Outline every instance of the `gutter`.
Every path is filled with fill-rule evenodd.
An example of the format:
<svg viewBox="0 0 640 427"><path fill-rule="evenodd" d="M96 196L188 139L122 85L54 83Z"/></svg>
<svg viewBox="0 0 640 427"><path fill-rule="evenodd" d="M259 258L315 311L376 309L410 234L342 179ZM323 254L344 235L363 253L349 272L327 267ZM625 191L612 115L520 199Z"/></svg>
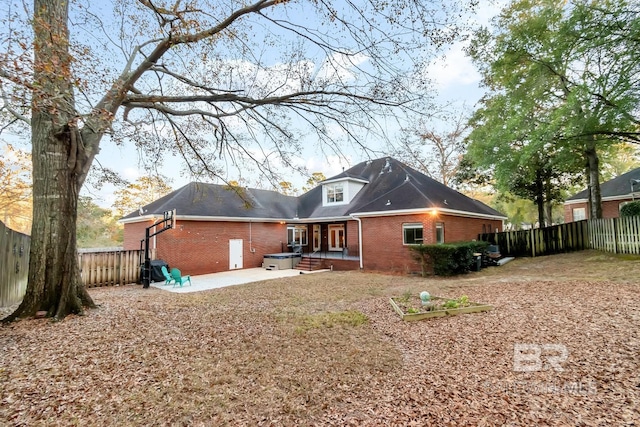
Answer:
<svg viewBox="0 0 640 427"><path fill-rule="evenodd" d="M436 211L440 213L455 216L459 216L469 218L478 218L494 220L507 220L507 216L486 214L455 210L439 207L431 207L429 208L406 209L396 210L379 211L369 212L356 212L350 216L357 215L361 217L367 217L390 216L401 215L424 214Z"/></svg>
<svg viewBox="0 0 640 427"><path fill-rule="evenodd" d="M359 248L359 267L361 271L363 268L363 257L362 236L362 225L361 218L357 217L352 214L351 213L350 217L358 222L359 240L358 238Z"/></svg>

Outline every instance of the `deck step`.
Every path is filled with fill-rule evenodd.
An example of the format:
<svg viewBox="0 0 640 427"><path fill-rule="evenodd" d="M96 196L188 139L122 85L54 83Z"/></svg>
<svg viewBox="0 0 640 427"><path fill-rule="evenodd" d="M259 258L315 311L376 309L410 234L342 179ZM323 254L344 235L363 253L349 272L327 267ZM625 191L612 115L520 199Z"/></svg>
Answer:
<svg viewBox="0 0 640 427"><path fill-rule="evenodd" d="M309 258L305 258L303 257L301 261L301 262L296 265L295 269L303 271L309 271L318 270L322 268L322 260L318 259Z"/></svg>

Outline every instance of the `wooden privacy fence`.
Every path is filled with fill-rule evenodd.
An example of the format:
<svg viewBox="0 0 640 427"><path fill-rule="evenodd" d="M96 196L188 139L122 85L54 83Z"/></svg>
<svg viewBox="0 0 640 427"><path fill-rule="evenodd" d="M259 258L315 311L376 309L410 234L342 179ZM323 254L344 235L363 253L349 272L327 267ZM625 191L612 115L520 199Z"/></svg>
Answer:
<svg viewBox="0 0 640 427"><path fill-rule="evenodd" d="M12 305L21 301L26 291L29 262L30 236L20 233L10 229L0 222L0 307Z"/></svg>
<svg viewBox="0 0 640 427"><path fill-rule="evenodd" d="M480 234L477 239L498 245L503 256L540 256L582 250L590 248L589 227L587 220L579 221L542 228L509 232Z"/></svg>
<svg viewBox="0 0 640 427"><path fill-rule="evenodd" d="M85 286L90 287L121 285L140 282L140 250L132 250L126 251L118 248L101 250L97 249L79 251L78 259L82 280ZM0 221L0 307L10 306L21 301L26 291L29 263L30 236L15 231L8 228ZM151 256L155 255L153 250Z"/></svg>
<svg viewBox="0 0 640 427"><path fill-rule="evenodd" d="M81 272L83 283L88 287L94 287L120 285L139 282L140 276L140 250L98 250L94 249L90 251L80 250L78 254L78 262Z"/></svg>

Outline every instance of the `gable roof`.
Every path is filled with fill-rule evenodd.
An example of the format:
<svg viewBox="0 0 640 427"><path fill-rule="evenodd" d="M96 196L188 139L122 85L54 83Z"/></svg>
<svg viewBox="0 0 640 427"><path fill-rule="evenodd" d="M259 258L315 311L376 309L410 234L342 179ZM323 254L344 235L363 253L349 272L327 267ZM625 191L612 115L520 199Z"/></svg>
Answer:
<svg viewBox="0 0 640 427"><path fill-rule="evenodd" d="M505 215L479 201L468 197L454 190L393 158L386 157L378 159L362 162L324 182L333 182L342 179L350 179L368 182L349 204L333 206L322 206L321 188L317 187L300 197L299 213L301 218L345 217L352 215L381 215L411 211L434 209L444 212L506 219Z"/></svg>
<svg viewBox="0 0 640 427"><path fill-rule="evenodd" d="M233 218L237 220L290 220L295 217L301 221L310 220L347 218L352 215L361 216L389 215L420 212L433 209L449 214L497 219L506 219L505 215L477 200L470 198L415 170L392 158L386 157L360 163L345 171L322 182L325 183L345 181L356 182L363 186L350 203L323 206L322 183L308 192L298 197L286 196L274 191L251 189L242 189L246 200L251 203L248 207L244 199L227 186L198 183L191 183L143 207L144 213L134 212L124 217L121 222L134 222L175 208L179 217L188 216L194 219Z"/></svg>
<svg viewBox="0 0 640 427"><path fill-rule="evenodd" d="M640 168L636 168L608 181L601 183L600 187L601 193L601 197L604 199L608 198L612 199L631 198L631 180L638 180L638 183L634 184L634 193L640 191ZM566 202L582 202L588 200L588 189L586 189L566 199Z"/></svg>
<svg viewBox="0 0 640 427"><path fill-rule="evenodd" d="M176 210L179 217L187 216L196 219L210 219L210 217L242 219L258 219L262 220L292 218L296 213L297 198L284 195L274 191L242 188L236 189L223 185L194 182L184 186L143 207L141 212L132 212L121 219L122 222L134 222L142 218L147 219L151 216L161 215L166 211Z"/></svg>

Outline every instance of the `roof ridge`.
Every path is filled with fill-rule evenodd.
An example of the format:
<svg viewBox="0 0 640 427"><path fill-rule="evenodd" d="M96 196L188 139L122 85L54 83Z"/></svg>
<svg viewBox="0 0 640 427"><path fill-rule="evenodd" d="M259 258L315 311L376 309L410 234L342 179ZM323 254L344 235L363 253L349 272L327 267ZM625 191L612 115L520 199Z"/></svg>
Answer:
<svg viewBox="0 0 640 427"><path fill-rule="evenodd" d="M407 168L411 169L412 172L416 170L412 168L397 160L396 161L402 170L407 174L407 178L411 177L413 179L406 179L404 183L409 182L426 200L428 202L432 205L434 205L434 201L423 192L423 191L413 182L417 180L413 177L413 174L410 174ZM431 179L436 182L439 182L435 180L422 173L423 177L424 176Z"/></svg>

